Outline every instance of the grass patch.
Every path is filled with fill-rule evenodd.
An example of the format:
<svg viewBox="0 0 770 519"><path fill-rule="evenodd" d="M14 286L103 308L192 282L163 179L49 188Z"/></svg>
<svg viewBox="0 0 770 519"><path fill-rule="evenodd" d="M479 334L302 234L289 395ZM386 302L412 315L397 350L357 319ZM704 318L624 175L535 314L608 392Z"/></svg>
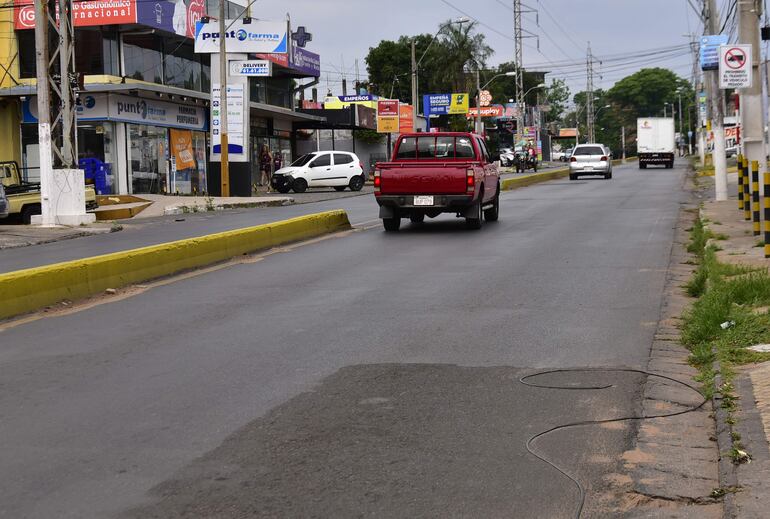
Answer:
<svg viewBox="0 0 770 519"><path fill-rule="evenodd" d="M716 247L704 245L714 236L699 219L692 228L688 250L697 256L698 267L685 287L689 295L700 298L683 317L682 342L691 351L690 362L701 370L700 380L709 393L713 393L709 386L713 380L712 364L717 358L722 366L724 379L729 381L732 374L732 366L770 360L770 354L750 351L747 347L755 344L770 343L770 315L754 313L754 308L770 305L770 275L767 271L721 263L716 258ZM730 323L723 329L722 323Z"/></svg>

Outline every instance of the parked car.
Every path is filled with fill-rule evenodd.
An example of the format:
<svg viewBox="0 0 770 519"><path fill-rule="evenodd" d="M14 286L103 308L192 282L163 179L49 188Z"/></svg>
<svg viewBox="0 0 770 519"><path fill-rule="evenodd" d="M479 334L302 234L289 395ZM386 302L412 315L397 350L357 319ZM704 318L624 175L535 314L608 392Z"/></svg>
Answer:
<svg viewBox="0 0 770 519"><path fill-rule="evenodd" d="M551 160L554 161L563 161L563 159L565 155L565 151L563 150L558 150L560 151L553 150L551 154Z"/></svg>
<svg viewBox="0 0 770 519"><path fill-rule="evenodd" d="M573 153L574 149L575 148L568 148L564 153L560 160L563 162L569 162Z"/></svg>
<svg viewBox="0 0 770 519"><path fill-rule="evenodd" d="M514 165L515 154L513 148L502 148L500 151L500 160L501 166L506 167L510 167Z"/></svg>
<svg viewBox="0 0 770 519"><path fill-rule="evenodd" d="M302 193L309 187L332 187L339 192L349 188L353 191L360 191L365 183L365 176L362 164L356 154L350 152L336 151L318 151L303 155L294 161L290 166L279 169L272 176L271 184L279 193L286 193L292 190L297 193Z"/></svg>
<svg viewBox="0 0 770 519"><path fill-rule="evenodd" d="M612 179L612 163L608 152L608 148L602 144L594 143L592 144L581 144L576 146L570 159L569 172L569 176L570 180L575 180L582 175L603 175L605 179Z"/></svg>
<svg viewBox="0 0 770 519"><path fill-rule="evenodd" d="M474 133L456 132L402 134L397 141L391 161L377 164L374 175L375 198L380 208L379 213L386 231L398 231L402 218L409 218L413 224L422 223L426 217L433 218L442 213L455 213L457 217L464 217L468 228L480 229L483 221L497 221L499 213L500 176L495 161L497 157L490 156L482 137Z"/></svg>
<svg viewBox="0 0 770 519"><path fill-rule="evenodd" d="M5 190L1 182L0 185L0 219L8 217L9 212L8 205L8 201L6 195Z"/></svg>
<svg viewBox="0 0 770 519"><path fill-rule="evenodd" d="M736 146L729 146L731 147L726 147L725 150L726 158L731 158L729 157L737 156L738 152L738 147Z"/></svg>

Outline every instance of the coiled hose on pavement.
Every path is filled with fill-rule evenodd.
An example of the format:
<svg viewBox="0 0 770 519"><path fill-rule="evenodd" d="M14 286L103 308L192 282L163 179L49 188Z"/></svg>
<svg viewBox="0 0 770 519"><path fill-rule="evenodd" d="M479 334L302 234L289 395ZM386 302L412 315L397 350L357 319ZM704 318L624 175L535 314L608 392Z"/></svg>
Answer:
<svg viewBox="0 0 770 519"><path fill-rule="evenodd" d="M660 418L667 418L685 414L698 410L708 401L704 397L700 404L679 411L657 415L639 416L628 416L599 420L589 420L574 422L553 427L537 434L528 439L526 443L526 449L533 456L552 467L572 482L580 492L579 504L574 514L575 519L580 519L585 505L586 491L578 479L534 449L532 445L536 440L556 431L577 427L627 421L646 420ZM609 389L615 385L610 384L587 386L565 386L538 384L529 380L536 377L554 374L595 373L630 373L644 375L669 381L692 390L702 397L702 393L694 386L674 378L643 370L628 368L572 368L568 369L556 369L538 372L526 375L520 378L519 382L526 386L544 389L569 390L598 390Z"/></svg>

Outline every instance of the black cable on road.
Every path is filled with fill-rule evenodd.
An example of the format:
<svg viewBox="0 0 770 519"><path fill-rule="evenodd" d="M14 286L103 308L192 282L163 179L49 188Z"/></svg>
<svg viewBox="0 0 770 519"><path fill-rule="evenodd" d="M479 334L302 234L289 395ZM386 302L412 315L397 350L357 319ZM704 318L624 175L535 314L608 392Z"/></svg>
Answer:
<svg viewBox="0 0 770 519"><path fill-rule="evenodd" d="M638 369L626 368L572 368L568 369L556 369L538 372L523 376L518 380L523 385L536 388L562 390L602 390L612 388L614 384L607 384L588 386L563 386L539 384L527 381L532 378L551 374L582 373L629 373L645 375L649 377L655 377L675 383L690 389L703 398L700 404L679 411L657 415L639 416L628 416L599 420L589 420L574 422L553 427L529 438L526 443L526 449L533 456L552 467L572 482L578 490L580 496L579 503L574 515L575 519L580 519L585 505L586 491L578 479L556 464L548 459L543 455L535 451L532 445L536 440L553 432L570 428L591 425L596 425L626 421L645 420L660 418L668 418L693 412L701 408L707 401L699 389L690 384L671 377Z"/></svg>

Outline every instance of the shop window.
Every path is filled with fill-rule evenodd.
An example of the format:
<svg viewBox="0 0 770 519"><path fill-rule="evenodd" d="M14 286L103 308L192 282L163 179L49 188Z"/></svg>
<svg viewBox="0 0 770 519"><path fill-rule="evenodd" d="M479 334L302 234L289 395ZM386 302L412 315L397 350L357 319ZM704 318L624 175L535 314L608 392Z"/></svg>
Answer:
<svg viewBox="0 0 770 519"><path fill-rule="evenodd" d="M240 17L244 11L244 8L232 2L227 1L225 4L225 19L234 19ZM206 0L206 14L216 18L219 13L219 0Z"/></svg>
<svg viewBox="0 0 770 519"><path fill-rule="evenodd" d="M287 78L268 78L266 81L267 104L287 108L292 108L292 104L291 79Z"/></svg>
<svg viewBox="0 0 770 519"><path fill-rule="evenodd" d="M163 65L162 42L160 38L153 34L140 34L142 35L123 34L124 76L134 79L163 84Z"/></svg>
<svg viewBox="0 0 770 519"><path fill-rule="evenodd" d="M193 90L201 91L201 65L197 55L193 52L193 46L189 44L171 44L166 46L169 50L164 63L165 65L164 84L171 86Z"/></svg>
<svg viewBox="0 0 770 519"><path fill-rule="evenodd" d="M117 40L117 35L106 31L89 29L75 29L75 49L76 71L87 75L104 74L119 75L119 62Z"/></svg>
<svg viewBox="0 0 770 519"><path fill-rule="evenodd" d="M20 78L36 78L36 62L35 45L34 30L21 30L16 32L19 48Z"/></svg>

